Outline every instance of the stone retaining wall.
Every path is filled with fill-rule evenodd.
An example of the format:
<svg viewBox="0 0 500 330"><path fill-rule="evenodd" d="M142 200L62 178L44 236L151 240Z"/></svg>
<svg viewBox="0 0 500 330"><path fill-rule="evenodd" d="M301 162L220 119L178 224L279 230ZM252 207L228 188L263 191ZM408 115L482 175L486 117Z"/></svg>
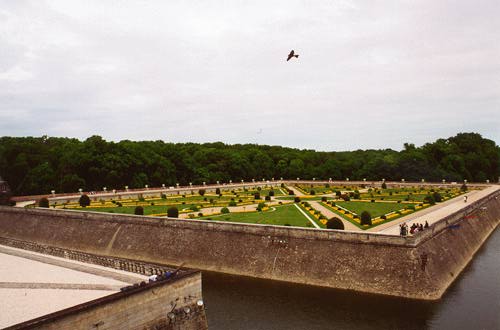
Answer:
<svg viewBox="0 0 500 330"><path fill-rule="evenodd" d="M196 220L184 220L60 210L0 208L0 236L35 242L100 255L138 260L148 263L168 264L177 265L185 261L187 267L226 273L382 294L421 299L438 299L470 260L488 236L497 226L500 220L500 204L498 191L493 195L487 196L439 222L432 225L430 229L408 238L379 234L274 226L230 223ZM424 287L413 283L425 283Z"/></svg>

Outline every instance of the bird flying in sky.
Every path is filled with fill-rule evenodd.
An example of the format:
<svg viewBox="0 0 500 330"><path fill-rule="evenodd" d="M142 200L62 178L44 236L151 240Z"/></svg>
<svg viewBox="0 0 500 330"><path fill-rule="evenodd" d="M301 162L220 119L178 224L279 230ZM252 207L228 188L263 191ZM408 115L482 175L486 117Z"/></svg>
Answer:
<svg viewBox="0 0 500 330"><path fill-rule="evenodd" d="M288 61L293 57L299 58L297 57L299 57L298 53L297 56L294 52L294 50L291 50L288 56L287 61Z"/></svg>

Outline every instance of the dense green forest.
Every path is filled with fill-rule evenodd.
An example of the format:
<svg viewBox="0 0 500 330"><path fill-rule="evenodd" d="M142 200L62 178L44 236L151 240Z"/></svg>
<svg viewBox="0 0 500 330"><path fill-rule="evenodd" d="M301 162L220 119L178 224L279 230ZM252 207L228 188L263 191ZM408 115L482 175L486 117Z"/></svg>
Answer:
<svg viewBox="0 0 500 330"><path fill-rule="evenodd" d="M412 144L405 144L402 151L386 150L360 150L345 152L321 152L263 145L246 144L227 145L223 143L166 143L162 141L133 141L107 142L99 136L93 136L83 141L68 138L42 137L0 137L0 176L9 182L14 194L45 194L54 189L58 192L73 192L81 188L85 190L100 190L104 186L110 189L122 189L127 185L131 188L137 187L181 184L186 186L190 181L194 184L209 183L256 179L285 178L352 179L379 180L383 178L390 180L419 180L423 178L429 181L459 181L463 180L483 182L487 179L498 181L500 169L500 149L494 142L474 133L461 133L455 136L416 147Z"/></svg>

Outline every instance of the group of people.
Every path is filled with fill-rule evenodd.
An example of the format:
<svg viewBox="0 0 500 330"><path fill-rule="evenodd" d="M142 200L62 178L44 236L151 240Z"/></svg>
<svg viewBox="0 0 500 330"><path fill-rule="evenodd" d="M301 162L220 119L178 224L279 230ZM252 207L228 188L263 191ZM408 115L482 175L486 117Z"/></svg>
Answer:
<svg viewBox="0 0 500 330"><path fill-rule="evenodd" d="M162 274L158 275L154 274L148 277L148 283L152 283L154 282L166 280L175 276L179 270L179 269L176 270L172 272L171 271L167 271ZM133 285L128 286L120 288L120 291L124 292L133 289L140 287L143 287L147 285L147 282L143 281L142 282L133 284Z"/></svg>
<svg viewBox="0 0 500 330"><path fill-rule="evenodd" d="M149 283L163 280L168 279L177 273L177 271L173 272L167 271L166 272L160 275L152 274L154 275L149 276Z"/></svg>
<svg viewBox="0 0 500 330"><path fill-rule="evenodd" d="M416 232L423 231L428 228L429 228L429 224L426 220L424 224L413 223L409 228L407 223L403 223L399 225L400 229L400 235L402 236L406 236L409 234L414 235Z"/></svg>

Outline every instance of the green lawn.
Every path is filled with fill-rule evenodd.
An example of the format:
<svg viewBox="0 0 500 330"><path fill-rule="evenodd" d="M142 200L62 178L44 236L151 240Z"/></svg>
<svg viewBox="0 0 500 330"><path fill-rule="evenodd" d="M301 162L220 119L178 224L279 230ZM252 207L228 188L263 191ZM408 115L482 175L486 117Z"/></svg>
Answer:
<svg viewBox="0 0 500 330"><path fill-rule="evenodd" d="M350 202L335 202L335 204L342 207L354 212L359 215L364 211L368 211L373 218L386 214L390 212L399 210L414 204L404 203L406 204L395 203L373 202L375 203L367 202L357 202L354 201Z"/></svg>
<svg viewBox="0 0 500 330"><path fill-rule="evenodd" d="M340 217L356 226L361 229L364 230L378 226L388 222L393 221L401 217L405 216L404 214L378 223L372 226L362 226L357 222L352 219L349 218L339 211L335 209L334 209L329 205L325 203L321 203L322 205L330 210L335 213ZM410 205L408 204L403 204L393 203L393 205L398 205L402 207L403 209L404 205ZM376 217L377 215L373 216L372 210L368 210L372 216L372 218ZM351 202L354 203L363 203L361 202ZM376 203L368 203L371 204L378 204ZM385 213L380 213L382 214L377 214L380 215ZM353 211L355 210L350 209Z"/></svg>
<svg viewBox="0 0 500 330"><path fill-rule="evenodd" d="M134 214L135 208L137 206L123 206L121 207L95 207L77 208L77 210L84 211L88 211L103 212L121 214ZM155 206L147 205L143 205L144 211L144 215L161 214L166 214L168 209L171 205L153 205ZM183 205L173 205L177 207L180 211L184 209L189 208L193 205L190 204Z"/></svg>
<svg viewBox="0 0 500 330"><path fill-rule="evenodd" d="M288 204L290 205L276 206L264 212L231 213L214 216L201 217L200 219L206 219L222 221L250 223L274 225L288 225L302 227L312 227L312 225L300 211L292 204Z"/></svg>
<svg viewBox="0 0 500 330"><path fill-rule="evenodd" d="M395 195L383 194L384 195L373 194L372 198L370 194L361 194L360 198L363 199L370 199L392 201L396 201L400 200L403 201L407 198L411 201L418 202L422 202L426 195L428 194L415 194L411 195L405 194L399 194Z"/></svg>
<svg viewBox="0 0 500 330"><path fill-rule="evenodd" d="M322 202L321 201L321 205L322 205L336 214L337 214L337 216L351 223L359 228L364 230L367 229L362 226L357 222L352 219L349 218L342 213L336 209L335 209L330 205L326 203Z"/></svg>

